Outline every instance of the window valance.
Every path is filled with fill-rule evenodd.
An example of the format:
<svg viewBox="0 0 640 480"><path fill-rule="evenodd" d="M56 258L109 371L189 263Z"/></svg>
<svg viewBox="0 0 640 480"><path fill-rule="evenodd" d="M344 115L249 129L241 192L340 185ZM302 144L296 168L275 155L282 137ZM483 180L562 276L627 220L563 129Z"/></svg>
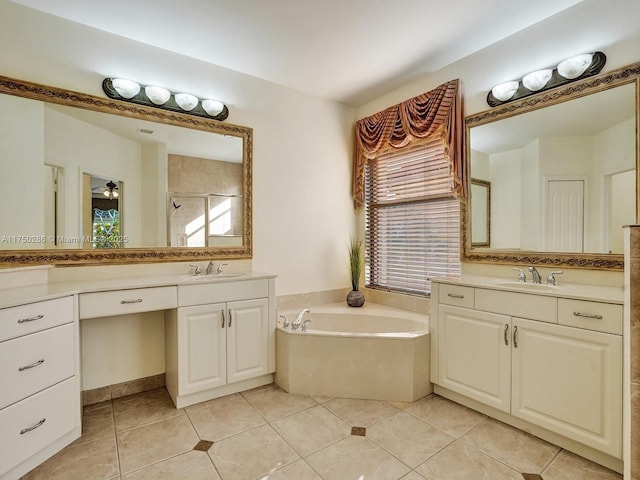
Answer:
<svg viewBox="0 0 640 480"><path fill-rule="evenodd" d="M365 163L389 149L398 149L406 146L413 142L418 143L433 135L441 135L446 147L446 156L451 164L452 179L454 184L453 190L457 196L464 196L463 172L464 132L461 88L459 78L448 82L428 92L407 100L356 122L356 129L354 150L352 194L355 205L360 207L364 202Z"/></svg>

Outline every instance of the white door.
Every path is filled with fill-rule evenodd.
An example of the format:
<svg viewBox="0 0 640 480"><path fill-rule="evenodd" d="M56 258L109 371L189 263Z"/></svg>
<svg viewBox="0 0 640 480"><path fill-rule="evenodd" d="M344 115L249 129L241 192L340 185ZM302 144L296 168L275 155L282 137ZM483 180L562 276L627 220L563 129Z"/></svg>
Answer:
<svg viewBox="0 0 640 480"><path fill-rule="evenodd" d="M584 198L585 182L581 180L547 180L546 217L546 251L557 252L584 252Z"/></svg>
<svg viewBox="0 0 640 480"><path fill-rule="evenodd" d="M540 322L513 318L514 334L512 376L512 415L526 420L619 458L621 454L622 424L622 370L622 340L620 336Z"/></svg>
<svg viewBox="0 0 640 480"><path fill-rule="evenodd" d="M510 412L511 344L511 318L507 316L451 306L440 305L438 310L439 352L439 385L446 388L506 412Z"/></svg>
<svg viewBox="0 0 640 480"><path fill-rule="evenodd" d="M226 384L226 330L226 304L220 304L186 307L178 309L178 336L179 394L184 395L198 392Z"/></svg>
<svg viewBox="0 0 640 480"><path fill-rule="evenodd" d="M268 373L269 354L268 349L268 299L264 298L244 301L232 302L227 304L228 315L227 322L227 382L231 383L263 375Z"/></svg>

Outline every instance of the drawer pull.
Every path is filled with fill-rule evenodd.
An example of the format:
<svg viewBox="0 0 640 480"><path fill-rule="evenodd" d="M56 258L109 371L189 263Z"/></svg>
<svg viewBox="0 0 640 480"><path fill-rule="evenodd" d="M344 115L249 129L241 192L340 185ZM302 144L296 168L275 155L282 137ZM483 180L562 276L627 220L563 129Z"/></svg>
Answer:
<svg viewBox="0 0 640 480"><path fill-rule="evenodd" d="M18 370L19 372L26 370L36 367L43 364L45 361L45 359L41 359L31 364L19 367Z"/></svg>
<svg viewBox="0 0 640 480"><path fill-rule="evenodd" d="M20 324L28 322L36 321L41 319L44 318L44 314L40 314L33 317L18 319L17 323Z"/></svg>
<svg viewBox="0 0 640 480"><path fill-rule="evenodd" d="M20 431L20 435L27 433L36 429L43 425L46 421L46 418L42 418L39 422L34 425L30 427L25 428Z"/></svg>
<svg viewBox="0 0 640 480"><path fill-rule="evenodd" d="M141 298L137 298L139 299L129 300L121 300L120 303L123 304L131 304L142 303L143 299Z"/></svg>
<svg viewBox="0 0 640 480"><path fill-rule="evenodd" d="M448 293L448 297L460 299L463 299L465 295L459 294Z"/></svg>
<svg viewBox="0 0 640 480"><path fill-rule="evenodd" d="M221 324L221 328L225 329L225 323L226 321L225 312L223 308L221 311L222 320Z"/></svg>
<svg viewBox="0 0 640 480"><path fill-rule="evenodd" d="M232 311L233 310L229 309L229 318L228 327L231 327L232 323Z"/></svg>
<svg viewBox="0 0 640 480"><path fill-rule="evenodd" d="M603 319L603 316L598 314L586 314L579 312L573 312L573 315L579 317L589 318L596 319L600 320Z"/></svg>
<svg viewBox="0 0 640 480"><path fill-rule="evenodd" d="M509 324L505 324L504 333L504 342L507 347L509 345L508 340L508 336Z"/></svg>

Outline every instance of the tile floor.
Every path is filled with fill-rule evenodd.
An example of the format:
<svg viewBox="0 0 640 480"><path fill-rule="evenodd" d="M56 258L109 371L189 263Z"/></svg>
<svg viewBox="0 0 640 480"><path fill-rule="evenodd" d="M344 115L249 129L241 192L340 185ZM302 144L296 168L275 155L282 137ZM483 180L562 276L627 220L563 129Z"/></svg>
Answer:
<svg viewBox="0 0 640 480"><path fill-rule="evenodd" d="M22 480L109 480L222 480L478 480L620 480L621 476L541 440L435 395L431 395L411 404L376 401L291 395L271 385L176 410L164 388L86 407L84 411L84 431L80 439L25 476Z"/></svg>

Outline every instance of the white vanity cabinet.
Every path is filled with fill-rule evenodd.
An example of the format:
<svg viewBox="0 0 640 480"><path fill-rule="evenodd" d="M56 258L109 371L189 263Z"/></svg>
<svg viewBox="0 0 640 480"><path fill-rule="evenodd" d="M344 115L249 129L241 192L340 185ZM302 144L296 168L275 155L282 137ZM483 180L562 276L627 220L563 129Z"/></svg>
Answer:
<svg viewBox="0 0 640 480"><path fill-rule="evenodd" d="M275 305L272 279L257 279L253 280L178 286L178 310L167 312L165 324L167 388L175 404L179 408L198 402L272 382L272 375L275 370Z"/></svg>
<svg viewBox="0 0 640 480"><path fill-rule="evenodd" d="M442 283L434 283L432 314L432 380L436 385L436 392L457 400L462 396L476 402L469 406L484 405L491 407L484 412L509 423L509 419L522 428L531 425L544 429L535 432L544 438L544 432L551 432L617 459L622 457L622 336L622 305L582 300ZM556 437L548 438L558 443Z"/></svg>
<svg viewBox="0 0 640 480"><path fill-rule="evenodd" d="M79 345L78 324L74 295L0 309L0 386L0 443L0 480L17 479L79 437L81 433L81 415L79 373Z"/></svg>

